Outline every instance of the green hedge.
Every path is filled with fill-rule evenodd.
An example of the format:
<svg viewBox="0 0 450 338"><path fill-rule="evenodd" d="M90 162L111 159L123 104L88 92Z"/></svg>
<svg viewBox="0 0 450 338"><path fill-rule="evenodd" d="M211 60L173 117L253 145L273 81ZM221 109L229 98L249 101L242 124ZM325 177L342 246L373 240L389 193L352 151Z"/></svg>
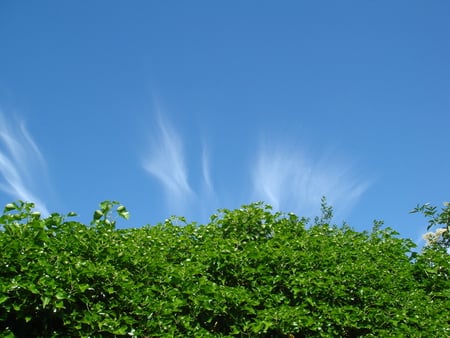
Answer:
<svg viewBox="0 0 450 338"><path fill-rule="evenodd" d="M330 226L331 210L325 208L324 216L312 222L292 214L273 213L265 204L252 204L237 210L222 210L205 225L188 224L181 218L172 218L159 225L117 230L111 212L117 210L119 216L128 217L126 209L115 202L104 202L94 215L93 224L85 225L55 213L44 219L34 212L31 204L18 202L7 205L0 221L0 334L4 337L329 337L450 337L449 311L450 307L449 255L443 247L431 246L418 253L412 252L414 245L410 240L402 239L391 229L382 229L378 223L371 232L358 232L347 226Z"/></svg>

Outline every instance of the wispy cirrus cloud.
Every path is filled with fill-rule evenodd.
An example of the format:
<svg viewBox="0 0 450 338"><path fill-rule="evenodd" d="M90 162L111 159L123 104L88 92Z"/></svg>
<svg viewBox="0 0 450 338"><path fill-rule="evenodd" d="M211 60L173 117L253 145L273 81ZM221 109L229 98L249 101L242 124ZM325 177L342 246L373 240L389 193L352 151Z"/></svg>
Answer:
<svg viewBox="0 0 450 338"><path fill-rule="evenodd" d="M236 162L233 170L227 171L233 175L225 178L231 190L237 190L246 195L247 202L262 201L272 205L276 210L291 211L304 215L314 216L319 214L322 196L326 196L328 201L334 208L336 216L340 217L356 203L370 185L368 181L359 179L352 167L332 155L312 156L289 142L284 144L272 141L261 144L250 170L251 180L248 186L232 186L241 178L233 176L245 172L240 165L244 165L245 161ZM216 191L211 173L211 158L209 150L210 144L203 144L199 149L200 157L190 152L189 159L185 157L183 138L171 124L160 116L157 124L156 133L152 134L153 142L143 160L143 168L161 184L166 195L166 205L171 211L186 213L188 205L192 216L203 217L222 205L224 196L229 195L229 191Z"/></svg>
<svg viewBox="0 0 450 338"><path fill-rule="evenodd" d="M192 197L194 193L189 184L187 167L185 162L183 146L182 140L178 134L167 121L160 117L158 123L156 141L151 144L150 151L146 154L143 162L143 166L146 171L157 179L162 185L165 191L168 202L178 208L186 204L187 200Z"/></svg>
<svg viewBox="0 0 450 338"><path fill-rule="evenodd" d="M145 171L156 179L161 185L164 191L166 198L166 206L172 214L182 213L187 214L192 217L199 217L202 219L207 219L210 212L217 208L218 197L217 198L211 173L211 168L209 148L207 144L203 143L198 152L190 153L189 159L185 156L184 143L183 137L169 121L160 115L159 115L150 146L145 155L142 163Z"/></svg>
<svg viewBox="0 0 450 338"><path fill-rule="evenodd" d="M0 190L7 194L13 198L35 203L37 209L48 216L48 211L45 205L33 191L36 187L35 182L38 181L40 176L46 175L46 163L39 148L28 131L24 122L11 118L7 120L1 110L0 113Z"/></svg>
<svg viewBox="0 0 450 338"><path fill-rule="evenodd" d="M205 145L204 147L203 145L202 160L202 171L203 181L205 185L206 190L209 194L213 194L214 193L214 189L213 182L211 178L210 169L209 155Z"/></svg>
<svg viewBox="0 0 450 338"><path fill-rule="evenodd" d="M255 199L262 200L270 204L277 210L290 211L317 216L322 196L326 196L328 201L335 209L337 214L341 215L354 205L370 185L368 181L363 181L358 178L350 166L339 163L334 156L324 156L318 159L310 156L298 147L293 148L286 145L274 144L273 142L269 144L262 144L258 152L255 166L252 170L253 196Z"/></svg>

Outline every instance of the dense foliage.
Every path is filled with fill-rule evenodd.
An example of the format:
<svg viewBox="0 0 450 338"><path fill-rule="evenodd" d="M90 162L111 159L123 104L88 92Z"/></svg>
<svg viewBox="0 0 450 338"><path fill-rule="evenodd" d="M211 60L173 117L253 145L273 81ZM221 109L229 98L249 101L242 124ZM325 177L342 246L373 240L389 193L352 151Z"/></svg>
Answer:
<svg viewBox="0 0 450 338"><path fill-rule="evenodd" d="M443 243L427 246L420 253L412 252L414 245L410 240L399 238L396 232L377 223L371 232L358 232L346 225L338 227L330 224L332 210L324 204L322 216L310 222L293 214L274 213L264 204L252 204L237 210L222 210L205 225L188 224L181 218L172 218L159 225L128 229L116 229L112 211L127 219L128 210L114 202L104 202L94 214L92 224L86 225L71 220L72 214L65 216L55 213L43 219L30 204L18 202L7 205L0 219L0 335L7 337L329 337L448 337L450 333L449 313L450 307L449 255Z"/></svg>

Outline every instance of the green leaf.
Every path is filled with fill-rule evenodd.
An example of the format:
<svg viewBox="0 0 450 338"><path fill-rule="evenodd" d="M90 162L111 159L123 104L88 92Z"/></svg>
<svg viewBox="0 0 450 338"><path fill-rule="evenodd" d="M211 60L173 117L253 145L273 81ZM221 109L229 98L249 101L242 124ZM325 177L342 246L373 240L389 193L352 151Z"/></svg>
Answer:
<svg viewBox="0 0 450 338"><path fill-rule="evenodd" d="M33 212L32 211L31 216L35 219L39 219L41 215L41 213L37 211Z"/></svg>
<svg viewBox="0 0 450 338"><path fill-rule="evenodd" d="M46 308L49 303L50 303L51 299L49 297L43 296L42 295L41 299L43 307L44 308Z"/></svg>
<svg viewBox="0 0 450 338"><path fill-rule="evenodd" d="M57 292L55 296L56 299L61 300L66 298L65 294L61 292Z"/></svg>
<svg viewBox="0 0 450 338"><path fill-rule="evenodd" d="M4 303L5 301L9 299L9 297L5 295L1 296L0 297L0 304Z"/></svg>
<svg viewBox="0 0 450 338"><path fill-rule="evenodd" d="M127 333L128 329L128 327L126 326L122 326L112 331L113 334L118 335L125 335Z"/></svg>
<svg viewBox="0 0 450 338"><path fill-rule="evenodd" d="M129 213L126 208L122 205L117 208L117 213L118 211L119 216L125 219L129 219Z"/></svg>
<svg viewBox="0 0 450 338"><path fill-rule="evenodd" d="M83 293L90 287L89 284L79 284L78 286L79 290Z"/></svg>
<svg viewBox="0 0 450 338"><path fill-rule="evenodd" d="M4 213L8 212L9 211L17 209L17 208L14 204L10 203L9 203L5 205L4 209Z"/></svg>
<svg viewBox="0 0 450 338"><path fill-rule="evenodd" d="M101 210L96 210L94 213L93 218L94 220L98 220L105 215L103 213Z"/></svg>

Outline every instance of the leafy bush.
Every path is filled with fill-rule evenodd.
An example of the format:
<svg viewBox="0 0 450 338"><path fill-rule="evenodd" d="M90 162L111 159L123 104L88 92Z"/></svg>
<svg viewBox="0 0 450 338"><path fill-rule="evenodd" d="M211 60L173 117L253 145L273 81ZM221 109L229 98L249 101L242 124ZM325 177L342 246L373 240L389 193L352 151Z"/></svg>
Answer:
<svg viewBox="0 0 450 338"><path fill-rule="evenodd" d="M448 337L450 333L448 314L450 308L449 259L447 251L440 246L428 246L420 253L413 252L414 244L409 240L399 238L396 232L377 223L370 232L358 232L346 225L340 227L330 224L332 210L323 203L323 215L310 222L293 214L274 213L269 206L257 202L237 210L222 210L205 225L188 224L183 218L172 218L159 225L127 229L116 229L113 212L128 219L128 211L116 202L103 202L88 226L72 220L73 212L67 215L53 214L46 218L33 211L33 204L18 202L6 206L0 221L0 335L7 337L289 337L376 337L402 336Z"/></svg>
<svg viewBox="0 0 450 338"><path fill-rule="evenodd" d="M444 202L444 208L442 208L441 212L437 212L437 207L429 204L428 203L421 206L419 205L410 212L413 213L422 213L425 217L429 218L427 229L428 231L432 228L437 228L435 232L429 232L424 235L424 239L426 240L428 246L440 247L449 251L450 247L450 202Z"/></svg>

